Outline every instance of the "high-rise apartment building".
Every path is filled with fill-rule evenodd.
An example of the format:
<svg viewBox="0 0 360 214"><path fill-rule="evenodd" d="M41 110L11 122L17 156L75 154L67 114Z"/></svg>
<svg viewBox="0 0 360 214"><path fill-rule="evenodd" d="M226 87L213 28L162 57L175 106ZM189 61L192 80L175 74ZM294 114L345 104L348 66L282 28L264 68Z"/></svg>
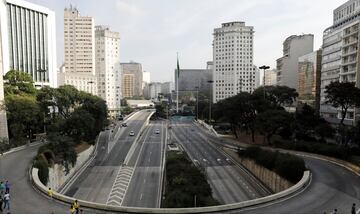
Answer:
<svg viewBox="0 0 360 214"><path fill-rule="evenodd" d="M221 28L214 29L213 50L213 103L235 95L242 91L252 92L255 87L255 75L256 69L253 63L253 43L254 31L252 26L246 26L244 22L231 22L227 23L223 23Z"/></svg>
<svg viewBox="0 0 360 214"><path fill-rule="evenodd" d="M143 74L142 67L140 63L132 62L128 62L130 63L121 63L122 79L122 94L124 98L130 98L134 96L142 96L143 94Z"/></svg>
<svg viewBox="0 0 360 214"><path fill-rule="evenodd" d="M95 45L94 22L94 18L86 16L81 16L79 11L75 8L71 7L64 9L64 42L65 60L65 64L66 72L70 72L89 73L95 75Z"/></svg>
<svg viewBox="0 0 360 214"><path fill-rule="evenodd" d="M306 34L302 35L293 35L289 37L284 41L283 46L283 56L277 60L277 84L280 85L287 86L291 88L298 89L298 81L299 83L298 74L298 58L309 53L313 52L314 35L310 34Z"/></svg>
<svg viewBox="0 0 360 214"><path fill-rule="evenodd" d="M317 113L319 113L320 107L320 91L321 69L322 53L322 49L317 51L313 52L300 57L299 56L298 63L299 80L298 95L299 93L298 102L305 103L313 107Z"/></svg>
<svg viewBox="0 0 360 214"><path fill-rule="evenodd" d="M325 90L326 86L335 81L346 82L355 82L356 86L360 88L360 77L359 54L358 48L360 44L359 36L360 30L360 18L359 14L360 10L360 0L350 0L345 3L334 10L333 25L325 30L323 36L323 43L322 47L323 51L322 56L321 87L321 97L320 104L321 102L320 112L323 117L329 121L335 123L339 123L341 116L339 110L325 103L326 98ZM350 109L346 116L344 123L352 126L356 121L360 120L360 113L359 109Z"/></svg>
<svg viewBox="0 0 360 214"><path fill-rule="evenodd" d="M264 75L265 75L264 78L265 82L265 86L272 86L277 84L277 70L275 69L271 69L273 70L267 70Z"/></svg>
<svg viewBox="0 0 360 214"><path fill-rule="evenodd" d="M68 8L64 8L64 57L65 61L64 66L64 72L60 72L58 75L60 84L68 84L72 85L79 90L87 92L97 96L97 89L98 85L97 81L97 77L95 73L95 42L94 19L91 17L85 16L81 16L79 11L71 6Z"/></svg>
<svg viewBox="0 0 360 214"><path fill-rule="evenodd" d="M107 103L108 108L110 115L114 116L120 111L121 91L121 77L120 58L119 54L120 48L120 34L117 32L110 31L109 27L103 26L96 26L95 30L96 70L97 81L98 91L98 96L102 97Z"/></svg>
<svg viewBox="0 0 360 214"><path fill-rule="evenodd" d="M47 8L21 0L2 0L0 3L0 24L2 52L3 56L2 69L4 73L5 73L12 69L26 72L32 76L36 86L39 87L46 85L53 87L57 86L56 44L55 21L55 13Z"/></svg>

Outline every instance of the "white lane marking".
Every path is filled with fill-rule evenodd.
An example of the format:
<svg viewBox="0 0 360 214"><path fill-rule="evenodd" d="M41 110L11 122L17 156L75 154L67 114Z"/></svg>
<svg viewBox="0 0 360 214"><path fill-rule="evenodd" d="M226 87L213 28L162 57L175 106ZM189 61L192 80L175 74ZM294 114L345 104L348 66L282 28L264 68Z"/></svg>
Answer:
<svg viewBox="0 0 360 214"><path fill-rule="evenodd" d="M140 200L142 200L143 194L140 195Z"/></svg>
<svg viewBox="0 0 360 214"><path fill-rule="evenodd" d="M143 183L146 183L146 179L145 178Z"/></svg>

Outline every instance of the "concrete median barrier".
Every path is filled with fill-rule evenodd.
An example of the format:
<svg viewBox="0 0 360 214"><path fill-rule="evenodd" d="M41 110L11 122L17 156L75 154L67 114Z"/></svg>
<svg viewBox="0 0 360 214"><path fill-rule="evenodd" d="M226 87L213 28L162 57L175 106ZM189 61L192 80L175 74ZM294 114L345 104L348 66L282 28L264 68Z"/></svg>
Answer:
<svg viewBox="0 0 360 214"><path fill-rule="evenodd" d="M309 171L305 171L302 179L296 184L288 189L278 193L265 197L247 201L231 204L216 206L207 207L187 208L149 208L127 207L123 207L111 206L77 199L79 202L82 207L105 211L113 212L138 213L157 213L161 214L180 213L205 213L218 212L232 210L242 209L272 202L288 197L304 189L308 185L311 180L311 174ZM48 188L42 184L38 176L38 169L34 168L31 170L32 183L42 194L47 195ZM59 201L64 202L69 204L73 203L76 199L71 197L66 196L55 192L53 194L53 198Z"/></svg>

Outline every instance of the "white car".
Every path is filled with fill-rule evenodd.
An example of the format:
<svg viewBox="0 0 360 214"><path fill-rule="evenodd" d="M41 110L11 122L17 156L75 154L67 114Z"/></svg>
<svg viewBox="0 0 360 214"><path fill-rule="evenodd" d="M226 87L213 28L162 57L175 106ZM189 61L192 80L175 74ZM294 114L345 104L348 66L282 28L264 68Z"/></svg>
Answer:
<svg viewBox="0 0 360 214"><path fill-rule="evenodd" d="M129 136L134 136L135 135L134 131L130 131Z"/></svg>
<svg viewBox="0 0 360 214"><path fill-rule="evenodd" d="M160 134L160 130L158 129L156 129L155 132L155 134Z"/></svg>

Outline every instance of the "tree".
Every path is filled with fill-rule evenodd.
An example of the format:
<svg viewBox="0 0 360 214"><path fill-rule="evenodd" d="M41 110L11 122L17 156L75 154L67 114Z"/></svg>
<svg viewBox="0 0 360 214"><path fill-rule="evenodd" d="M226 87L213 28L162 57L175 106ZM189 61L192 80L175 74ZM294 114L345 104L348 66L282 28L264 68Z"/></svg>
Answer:
<svg viewBox="0 0 360 214"><path fill-rule="evenodd" d="M54 94L55 101L58 108L59 114L65 118L69 117L71 113L71 109L75 109L76 106L78 106L80 100L79 99L79 92L74 86L68 85L63 85L65 86L61 86L57 89L56 90Z"/></svg>
<svg viewBox="0 0 360 214"><path fill-rule="evenodd" d="M271 144L271 139L274 134L281 128L287 127L289 126L292 119L291 115L287 112L283 110L273 109L260 113L257 117L256 120L256 126L259 131L263 133L267 140L267 144Z"/></svg>
<svg viewBox="0 0 360 214"><path fill-rule="evenodd" d="M93 140L94 136L96 136L98 132L94 132L95 119L93 117L89 112L82 108L77 108L66 121L65 125L64 130L67 134L73 138L78 141L83 140L90 141L88 140Z"/></svg>
<svg viewBox="0 0 360 214"><path fill-rule="evenodd" d="M345 82L333 82L331 83L325 87L326 99L326 103L331 105L336 108L341 108L341 119L340 124L344 126L344 120L349 109L354 107L356 106L360 106L360 89L355 86L355 83Z"/></svg>
<svg viewBox="0 0 360 214"><path fill-rule="evenodd" d="M5 95L16 94L29 94L33 95L36 93L36 89L33 84L33 80L31 76L27 73L21 71L11 70L5 74L4 79L4 89Z"/></svg>
<svg viewBox="0 0 360 214"><path fill-rule="evenodd" d="M28 135L31 139L31 134L35 132L38 128L39 122L41 117L40 112L40 108L37 104L35 98L31 96L7 95L5 99L6 108L10 133L13 138L19 139Z"/></svg>
<svg viewBox="0 0 360 214"><path fill-rule="evenodd" d="M265 98L269 103L272 106L276 108L277 107L281 107L285 105L290 105L295 101L298 96L298 94L295 89L287 87L288 86L265 86ZM264 98L264 87L260 87L253 92L254 96L258 97L259 98Z"/></svg>

